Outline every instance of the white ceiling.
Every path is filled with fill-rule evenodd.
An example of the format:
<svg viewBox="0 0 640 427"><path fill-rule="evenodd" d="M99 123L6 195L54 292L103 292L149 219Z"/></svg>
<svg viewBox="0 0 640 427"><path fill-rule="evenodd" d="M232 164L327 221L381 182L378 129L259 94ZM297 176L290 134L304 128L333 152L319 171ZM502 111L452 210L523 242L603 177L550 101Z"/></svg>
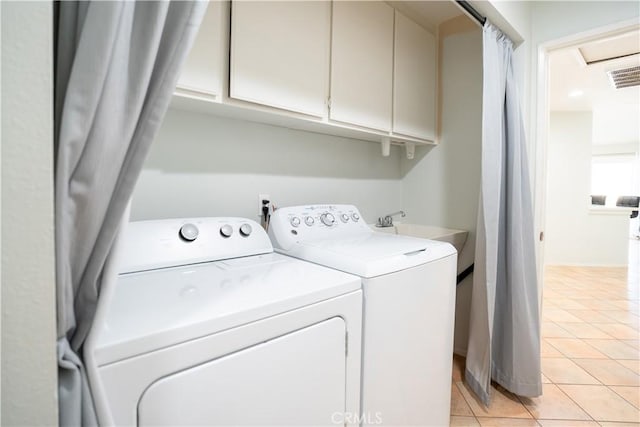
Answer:
<svg viewBox="0 0 640 427"><path fill-rule="evenodd" d="M610 82L607 71L640 65L640 53L631 56L587 65L581 52L596 52L600 55L606 55L607 50L610 55L617 56L627 51L633 51L640 52L640 29L621 37L611 38L604 40L592 41L586 44L555 51L550 54L550 107L552 111L592 111L594 107L601 107L609 105L640 105L640 86L620 89L614 89ZM626 50L620 50L624 44Z"/></svg>
<svg viewBox="0 0 640 427"><path fill-rule="evenodd" d="M614 57L640 51L640 29L625 34L593 41L580 45L555 51L550 54L550 111L591 111L593 115L592 145L637 143L640 139L640 86L617 89L611 83L607 72L616 69L640 66L640 54L594 63L587 65L586 61L608 57Z"/></svg>

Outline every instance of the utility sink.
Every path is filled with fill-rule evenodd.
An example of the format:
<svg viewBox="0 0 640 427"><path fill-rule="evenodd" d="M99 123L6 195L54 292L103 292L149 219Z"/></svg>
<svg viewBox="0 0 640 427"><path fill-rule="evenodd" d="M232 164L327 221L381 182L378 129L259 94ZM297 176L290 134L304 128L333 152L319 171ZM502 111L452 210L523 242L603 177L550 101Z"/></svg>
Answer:
<svg viewBox="0 0 640 427"><path fill-rule="evenodd" d="M374 231L394 234L411 236L421 238L446 242L451 243L460 254L468 235L468 231L432 226L413 224L398 223L391 227L377 227L374 225L370 226Z"/></svg>

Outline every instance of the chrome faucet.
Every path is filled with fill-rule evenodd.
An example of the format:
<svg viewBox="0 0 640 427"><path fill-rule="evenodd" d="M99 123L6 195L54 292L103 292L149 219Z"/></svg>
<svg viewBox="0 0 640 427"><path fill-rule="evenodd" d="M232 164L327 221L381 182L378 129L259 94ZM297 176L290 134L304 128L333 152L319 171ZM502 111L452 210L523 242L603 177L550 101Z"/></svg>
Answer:
<svg viewBox="0 0 640 427"><path fill-rule="evenodd" d="M395 212L378 218L376 226L379 227L391 227L394 225L393 222L393 217L397 215L401 215L401 217L405 217L406 216L405 212L401 210L402 211Z"/></svg>

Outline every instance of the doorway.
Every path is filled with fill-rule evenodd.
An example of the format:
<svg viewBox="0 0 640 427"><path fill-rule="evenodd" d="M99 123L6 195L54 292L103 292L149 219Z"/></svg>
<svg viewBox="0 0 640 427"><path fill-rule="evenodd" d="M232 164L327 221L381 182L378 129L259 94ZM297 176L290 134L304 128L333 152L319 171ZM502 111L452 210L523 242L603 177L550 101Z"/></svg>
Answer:
<svg viewBox="0 0 640 427"><path fill-rule="evenodd" d="M545 231L545 242L539 253L541 276L545 265L627 267L636 272L638 268L637 216L632 218L640 191L640 126L637 119L640 115L640 26L635 23L599 30L543 45L539 51L539 65L542 77L539 82L538 105L539 116L538 163L542 168L536 179L536 199L543 208L538 208L537 219Z"/></svg>

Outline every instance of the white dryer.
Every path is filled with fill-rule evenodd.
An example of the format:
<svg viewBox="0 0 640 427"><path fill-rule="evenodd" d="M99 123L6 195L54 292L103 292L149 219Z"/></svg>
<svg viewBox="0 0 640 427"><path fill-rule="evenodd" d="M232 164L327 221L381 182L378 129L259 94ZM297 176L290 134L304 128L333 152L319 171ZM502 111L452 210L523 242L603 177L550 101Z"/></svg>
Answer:
<svg viewBox="0 0 640 427"><path fill-rule="evenodd" d="M272 216L269 232L276 251L298 258L361 276L364 295L362 398L361 417L365 422L392 425L444 426L449 424L455 295L455 281L457 254L453 246L447 243L375 232L363 221L356 207L349 205L313 205L277 209Z"/></svg>
<svg viewBox="0 0 640 427"><path fill-rule="evenodd" d="M267 234L256 222L239 218L200 218L136 222L130 223L125 231L119 258L120 273L116 282L106 287L84 353L86 365L101 425L334 425L345 418L345 413L359 412L362 300L359 278L351 275L274 253Z"/></svg>

